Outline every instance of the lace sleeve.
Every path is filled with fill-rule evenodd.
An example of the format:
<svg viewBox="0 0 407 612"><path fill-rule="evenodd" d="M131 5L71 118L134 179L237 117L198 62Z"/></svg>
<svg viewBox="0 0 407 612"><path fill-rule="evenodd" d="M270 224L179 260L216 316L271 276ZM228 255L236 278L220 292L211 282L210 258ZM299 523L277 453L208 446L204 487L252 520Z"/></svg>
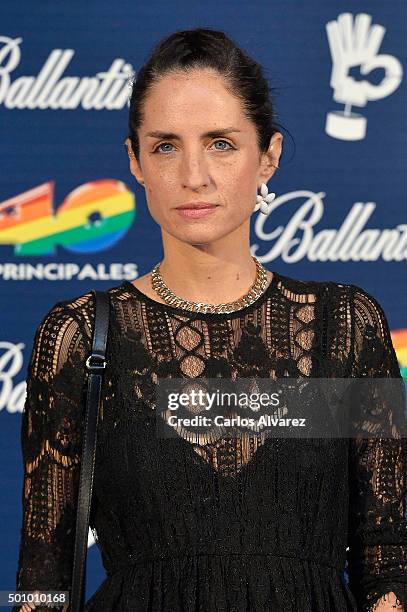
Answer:
<svg viewBox="0 0 407 612"><path fill-rule="evenodd" d="M350 486L348 562L349 586L358 603L358 610L366 611L375 610L375 603L389 602L389 593L393 592L397 598L397 603L407 612L407 542L406 501L407 439L396 432L394 436L370 438L356 437L350 439L349 468ZM375 298L359 287L352 285L352 312L354 321L352 332L355 370L353 374L357 377L397 378L402 379L387 320L383 310ZM392 420L392 406L386 406L386 419ZM362 426L366 427L366 418ZM357 428L363 423L356 423ZM401 388L405 389L401 380Z"/></svg>
<svg viewBox="0 0 407 612"><path fill-rule="evenodd" d="M60 302L54 305L41 322L36 331L26 379L27 392L21 424L21 442L23 458L23 485L22 498L23 514L16 584L16 590L44 591L55 590L69 590L71 582L76 515L76 505L78 489L82 435L82 421L87 381L86 359L91 349L91 329L79 312L79 302ZM57 607L38 605L36 611L62 610L61 606ZM20 605L13 608L13 612L23 609Z"/></svg>

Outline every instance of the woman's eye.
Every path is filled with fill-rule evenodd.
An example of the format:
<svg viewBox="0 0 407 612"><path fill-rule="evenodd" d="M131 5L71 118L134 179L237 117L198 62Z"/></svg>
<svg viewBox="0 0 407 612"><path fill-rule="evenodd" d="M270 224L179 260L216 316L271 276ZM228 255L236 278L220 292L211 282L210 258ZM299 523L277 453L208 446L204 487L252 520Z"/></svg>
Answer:
<svg viewBox="0 0 407 612"><path fill-rule="evenodd" d="M216 143L215 144L221 143L225 143L225 144L229 145L230 148L233 148L228 141L224 140L218 140L214 142ZM225 148L221 148L223 149L218 149L221 150L229 150Z"/></svg>
<svg viewBox="0 0 407 612"><path fill-rule="evenodd" d="M156 152L159 150L160 150L160 152L165 152L159 149L161 148L159 147L166 146L172 146L171 143L162 143L156 147L153 152L155 153Z"/></svg>

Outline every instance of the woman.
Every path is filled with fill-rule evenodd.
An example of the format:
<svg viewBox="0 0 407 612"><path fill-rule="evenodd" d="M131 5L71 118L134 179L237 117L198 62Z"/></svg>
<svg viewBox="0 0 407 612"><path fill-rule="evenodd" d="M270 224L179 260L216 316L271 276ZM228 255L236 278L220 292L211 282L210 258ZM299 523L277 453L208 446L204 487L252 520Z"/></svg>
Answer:
<svg viewBox="0 0 407 612"><path fill-rule="evenodd" d="M283 138L276 128L268 86L259 66L220 31L200 29L174 33L160 43L133 83L127 143L131 172L145 189L149 212L161 227L164 255L161 265L139 279L110 288L111 316L96 458L91 524L108 576L86 604L87 611L276 611L327 612L400 609L407 600L407 533L404 513L406 450L405 439L265 439L261 435L189 439L181 427L172 438L156 435L156 381L167 378L262 378L330 376L401 377L384 312L374 297L356 285L299 280L266 270L251 256L249 244L250 217L254 209L267 212L273 196L256 198L257 189L272 178L279 164ZM22 434L25 465L24 512L17 582L18 589L68 589L70 584L81 442L81 420L87 380L84 364L90 351L95 308L90 292L54 305L37 329L29 370ZM182 212L179 206L213 203L211 210ZM348 557L349 586L343 576Z"/></svg>

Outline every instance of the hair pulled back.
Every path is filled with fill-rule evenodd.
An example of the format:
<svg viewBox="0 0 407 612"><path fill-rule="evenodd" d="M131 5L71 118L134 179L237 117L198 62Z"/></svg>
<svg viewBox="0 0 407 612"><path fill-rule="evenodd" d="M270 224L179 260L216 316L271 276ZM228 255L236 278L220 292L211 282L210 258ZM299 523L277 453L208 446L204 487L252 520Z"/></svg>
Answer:
<svg viewBox="0 0 407 612"><path fill-rule="evenodd" d="M225 85L232 94L241 100L245 117L255 125L259 150L264 153L269 147L270 139L277 129L274 119L274 110L270 95L269 85L263 74L261 66L231 40L224 32L211 29L197 28L195 29L178 31L161 40L154 48L150 57L132 80L128 124L131 147L138 161L140 151L137 131L143 122L143 112L144 102L152 86L169 73L179 71L186 71L198 68L208 68L216 70L225 79Z"/></svg>

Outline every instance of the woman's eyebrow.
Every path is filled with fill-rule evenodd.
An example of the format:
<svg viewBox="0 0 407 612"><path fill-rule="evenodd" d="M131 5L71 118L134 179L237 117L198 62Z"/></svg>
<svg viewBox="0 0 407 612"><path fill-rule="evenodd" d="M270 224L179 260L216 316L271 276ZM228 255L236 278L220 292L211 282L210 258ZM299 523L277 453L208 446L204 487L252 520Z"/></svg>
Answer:
<svg viewBox="0 0 407 612"><path fill-rule="evenodd" d="M202 135L202 138L209 137L220 137L232 132L240 132L242 131L236 128L230 127L229 128L219 129L213 130L206 132ZM180 138L177 134L169 132L157 131L151 131L146 133L146 136L163 139L171 139L180 140Z"/></svg>

